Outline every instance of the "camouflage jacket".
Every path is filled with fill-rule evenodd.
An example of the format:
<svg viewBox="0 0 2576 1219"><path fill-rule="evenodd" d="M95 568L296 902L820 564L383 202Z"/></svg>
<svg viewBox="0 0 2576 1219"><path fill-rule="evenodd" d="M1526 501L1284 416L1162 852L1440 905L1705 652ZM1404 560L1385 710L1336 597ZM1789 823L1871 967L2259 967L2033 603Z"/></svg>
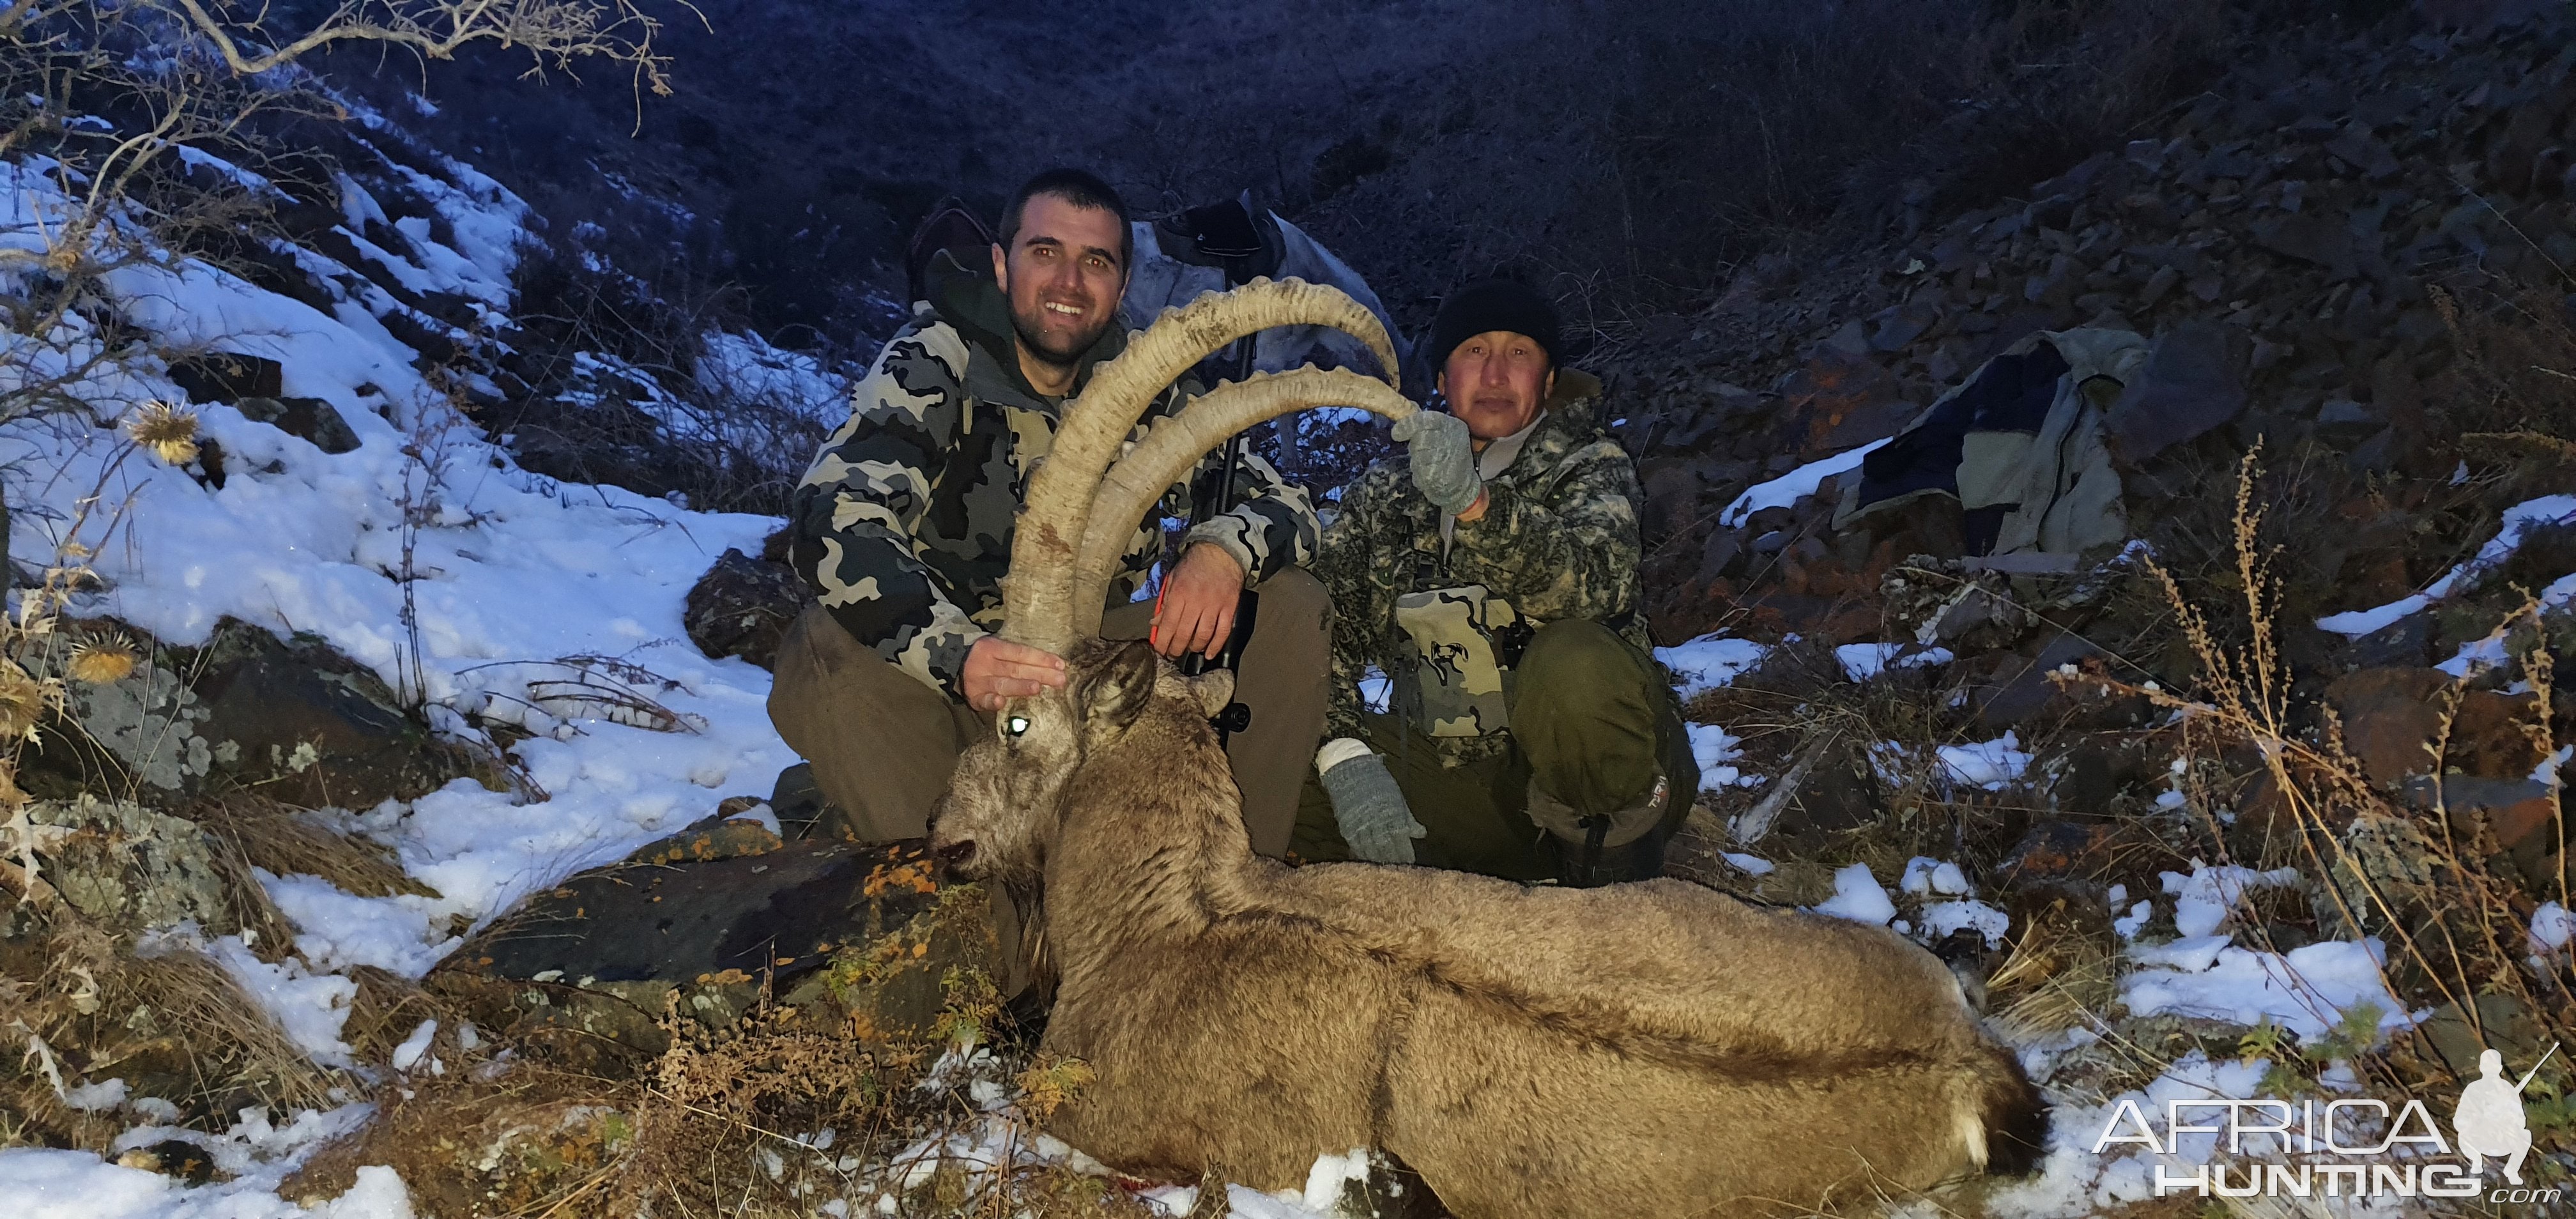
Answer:
<svg viewBox="0 0 2576 1219"><path fill-rule="evenodd" d="M1018 367L1004 298L990 277L942 262L934 272L931 305L888 342L855 392L852 415L823 444L791 500L792 561L842 627L889 662L957 699L965 654L975 642L1001 626L1000 582L1008 563L1027 476L1049 450L1064 401L1036 394ZM1234 556L1253 583L1310 559L1320 528L1305 490L1285 483L1270 464L1247 450L1238 468L1233 509L1192 529L1188 540L1213 542ZM1187 486L1179 486L1139 528L1110 592L1123 601L1161 555L1159 517L1188 514ZM1095 365L1124 349L1125 329L1115 325L1079 363L1077 394ZM1144 418L1151 421L1177 410L1193 385L1185 382L1167 390Z"/></svg>
<svg viewBox="0 0 2576 1219"><path fill-rule="evenodd" d="M1456 524L1444 549L1441 512L1414 488L1402 457L1378 462L1348 489L1313 566L1333 598L1332 694L1325 736L1365 738L1359 681L1374 667L1400 682L1417 655L1397 616L1399 598L1480 584L1533 625L1578 618L1603 622L1641 648L1649 647L1639 605L1639 486L1630 456L1604 434L1595 415L1600 383L1586 373L1560 372L1555 394L1505 470L1487 480L1488 507L1476 522ZM1433 738L1446 766L1494 756L1508 747L1508 730Z"/></svg>

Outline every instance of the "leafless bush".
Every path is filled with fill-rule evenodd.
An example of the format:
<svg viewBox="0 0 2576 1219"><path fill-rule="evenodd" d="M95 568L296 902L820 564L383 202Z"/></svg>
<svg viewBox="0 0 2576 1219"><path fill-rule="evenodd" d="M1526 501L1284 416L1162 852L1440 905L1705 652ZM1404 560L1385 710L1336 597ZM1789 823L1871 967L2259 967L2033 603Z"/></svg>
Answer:
<svg viewBox="0 0 2576 1219"><path fill-rule="evenodd" d="M741 288L698 278L681 263L675 282L651 284L595 257L577 236L531 258L518 275L521 298L514 370L534 391L484 422L494 434L507 436L523 467L566 481L612 483L646 495L679 495L697 509L778 514L828 430L846 416L849 363L835 346L818 338L808 351L783 351L753 336Z"/></svg>
<svg viewBox="0 0 2576 1219"><path fill-rule="evenodd" d="M293 64L303 55L334 44L375 43L441 59L468 45L489 41L526 49L540 68L598 58L634 66L640 84L667 91L652 38L657 25L625 0L516 0L498 5L445 0L361 0L291 29L275 10L193 0L114 4L90 0L12 0L0 13L0 162L10 177L15 216L0 250L0 325L8 332L13 374L0 381L0 421L79 404L102 393L93 377L145 338L123 322L103 286L107 273L135 265L164 265L241 245L241 235L287 198L268 175L282 151L273 138L279 121L337 118L339 109Z"/></svg>
<svg viewBox="0 0 2576 1219"><path fill-rule="evenodd" d="M2457 356L2436 387L2436 398L2446 405L2444 422L2457 429L2460 454L2480 473L2492 473L2510 483L2509 492L2535 494L2564 487L2566 474L2576 466L2576 322L2564 298L2548 292L2502 293L2487 291L2456 294L2435 289L2433 299L2451 333Z"/></svg>
<svg viewBox="0 0 2576 1219"><path fill-rule="evenodd" d="M2245 619L2244 644L2227 646L2202 610L2160 566L2148 568L2168 599L2200 670L2191 695L2086 676L2071 681L2101 684L2179 714L2187 752L2215 758L2230 747L2249 746L2269 782L2271 838L2264 850L2302 872L2318 926L2330 932L2379 935L2390 941L2384 980L2402 1004L2445 1007L2491 1043L2502 1032L2486 1028L2480 996L2506 995L2546 1037L2571 1038L2569 990L2576 977L2564 955L2537 954L2525 931L2540 901L2569 902L2564 814L2552 785L2550 877L2534 880L2505 863L2489 833L2462 834L2437 802L2429 812L2400 807L2374 785L2344 744L2330 710L2323 713L2321 731L2302 730L2318 714L2279 647L2280 591L2277 551L2262 542L2262 513L2253 496L2258 466L2250 453L2241 468L2234 533L2238 596L2227 614ZM2528 638L2518 666L2536 701L2522 729L2544 755L2553 749L2553 660L2543 629ZM2458 1070L2421 1039L2367 1064L2380 1077L2457 1086ZM2225 862L2233 836L2205 803L2195 805L2209 857ZM2446 712L2436 739L2432 773L2441 774L2452 720ZM2268 927L2258 923L2246 932L2259 947L2273 948Z"/></svg>

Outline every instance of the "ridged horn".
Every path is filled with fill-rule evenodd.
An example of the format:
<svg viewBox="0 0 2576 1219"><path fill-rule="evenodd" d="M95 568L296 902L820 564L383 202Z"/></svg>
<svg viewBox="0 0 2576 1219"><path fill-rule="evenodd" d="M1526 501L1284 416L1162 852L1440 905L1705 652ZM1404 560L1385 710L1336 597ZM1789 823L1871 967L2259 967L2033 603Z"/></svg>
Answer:
<svg viewBox="0 0 2576 1219"><path fill-rule="evenodd" d="M1240 383L1228 383L1194 400L1172 417L1157 422L1142 441L1107 472L1099 485L1085 530L1071 598L1077 635L1097 634L1108 581L1145 513L1206 454L1239 432L1287 413L1323 406L1349 406L1399 421L1419 408L1388 384L1345 369L1323 370L1311 366L1277 374L1258 374Z"/></svg>
<svg viewBox="0 0 2576 1219"><path fill-rule="evenodd" d="M1009 578L1004 581L1004 638L1061 654L1097 627L1099 607L1075 601L1076 565L1097 487L1136 422L1165 388L1207 355L1240 338L1275 326L1324 325L1350 333L1371 350L1393 381L1397 367L1393 345L1376 316L1337 288L1300 281L1258 279L1231 291L1206 293L1182 308L1168 309L1148 328L1131 336L1123 353L1095 369L1083 394L1065 409L1048 456L1031 478L1015 532Z"/></svg>

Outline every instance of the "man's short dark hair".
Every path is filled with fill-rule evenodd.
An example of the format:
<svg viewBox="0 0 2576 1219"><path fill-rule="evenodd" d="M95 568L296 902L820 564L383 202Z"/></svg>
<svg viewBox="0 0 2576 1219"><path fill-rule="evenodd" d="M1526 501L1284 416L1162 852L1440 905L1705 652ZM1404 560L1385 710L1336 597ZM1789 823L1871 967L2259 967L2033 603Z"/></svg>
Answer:
<svg viewBox="0 0 2576 1219"><path fill-rule="evenodd" d="M1023 183L1013 194L1005 210L999 240L1006 254L1014 247L1021 226L1025 205L1030 198L1042 195L1053 197L1077 208L1109 211L1119 222L1119 254L1121 275L1128 273L1132 259L1133 238L1130 211L1117 191L1097 175L1079 168L1061 167L1043 171Z"/></svg>

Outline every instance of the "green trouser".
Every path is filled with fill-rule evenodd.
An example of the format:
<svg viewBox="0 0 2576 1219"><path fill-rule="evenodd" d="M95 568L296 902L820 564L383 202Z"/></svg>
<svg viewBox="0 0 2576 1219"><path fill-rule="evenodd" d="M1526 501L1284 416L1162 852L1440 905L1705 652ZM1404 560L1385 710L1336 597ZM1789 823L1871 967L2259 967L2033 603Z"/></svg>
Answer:
<svg viewBox="0 0 2576 1219"><path fill-rule="evenodd" d="M1587 816L1631 807L1646 799L1659 773L1669 780L1664 816L1647 843L1652 854L1687 815L1698 787L1698 770L1675 700L1647 656L1617 634L1591 621L1569 620L1537 630L1514 672L1509 749L1493 757L1444 768L1438 748L1418 728L1391 714L1366 716L1366 743L1382 756L1427 835L1415 843L1417 864L1530 882L1565 879L1583 845L1557 842L1526 815L1532 783ZM1305 862L1353 859L1335 823L1329 797L1311 770L1301 797L1290 851Z"/></svg>

